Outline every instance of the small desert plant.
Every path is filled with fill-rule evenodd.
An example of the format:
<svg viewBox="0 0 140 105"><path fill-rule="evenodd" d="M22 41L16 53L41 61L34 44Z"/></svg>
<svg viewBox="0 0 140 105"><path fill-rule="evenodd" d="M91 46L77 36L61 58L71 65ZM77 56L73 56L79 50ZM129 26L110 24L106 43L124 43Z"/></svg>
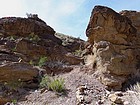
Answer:
<svg viewBox="0 0 140 105"><path fill-rule="evenodd" d="M96 56L94 55L88 55L85 59L85 64L88 65L94 65L94 64L96 61Z"/></svg>
<svg viewBox="0 0 140 105"><path fill-rule="evenodd" d="M51 81L48 85L48 89L59 93L63 92L65 90L64 83L64 79L60 78L56 78L52 80Z"/></svg>
<svg viewBox="0 0 140 105"><path fill-rule="evenodd" d="M14 51L12 52L16 52L17 50L16 46L10 50Z"/></svg>
<svg viewBox="0 0 140 105"><path fill-rule="evenodd" d="M16 103L17 105L17 100L15 99L11 100L13 102L11 103L15 105Z"/></svg>
<svg viewBox="0 0 140 105"><path fill-rule="evenodd" d="M29 64L33 66L37 66L41 67L45 65L45 64L48 59L46 56L42 56L37 60L39 61L35 61L31 60L30 59Z"/></svg>
<svg viewBox="0 0 140 105"><path fill-rule="evenodd" d="M140 83L137 82L135 85L129 87L131 88L127 89L130 90L140 93Z"/></svg>
<svg viewBox="0 0 140 105"><path fill-rule="evenodd" d="M11 35L7 37L10 41L15 41L18 37L14 35Z"/></svg>
<svg viewBox="0 0 140 105"><path fill-rule="evenodd" d="M45 63L48 59L48 58L44 56L45 57L40 57L38 64L39 67L41 67L46 64Z"/></svg>
<svg viewBox="0 0 140 105"><path fill-rule="evenodd" d="M50 77L46 75L46 76L43 77L40 83L40 87L42 88L46 88L46 87L50 90L54 91L55 92L61 93L64 92L65 88L64 83L64 79L60 78L56 78Z"/></svg>
<svg viewBox="0 0 140 105"><path fill-rule="evenodd" d="M42 77L40 84L41 89L42 88L46 88L47 87L49 82L50 82L50 77L48 75L44 75L46 76Z"/></svg>
<svg viewBox="0 0 140 105"><path fill-rule="evenodd" d="M34 64L33 60L30 60L29 63L30 65L34 65Z"/></svg>
<svg viewBox="0 0 140 105"><path fill-rule="evenodd" d="M40 37L39 39L38 35L34 34L34 33L33 31L30 35L29 33L29 37L28 37L30 41L32 41L36 43L36 42L40 41Z"/></svg>
<svg viewBox="0 0 140 105"><path fill-rule="evenodd" d="M76 52L73 52L74 55L79 56L82 54L82 50L80 49L76 50L74 51Z"/></svg>
<svg viewBox="0 0 140 105"><path fill-rule="evenodd" d="M131 86L129 86L131 87L126 90L129 91L135 91L133 92L129 92L129 97L127 99L132 101L128 101L130 102L130 105L139 105L140 101L140 83L136 83L135 85Z"/></svg>

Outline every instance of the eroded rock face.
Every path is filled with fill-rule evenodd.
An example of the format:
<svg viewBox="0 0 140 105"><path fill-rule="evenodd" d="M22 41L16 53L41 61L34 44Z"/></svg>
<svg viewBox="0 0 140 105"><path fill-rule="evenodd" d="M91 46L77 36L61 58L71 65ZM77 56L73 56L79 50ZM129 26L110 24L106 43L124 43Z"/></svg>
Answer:
<svg viewBox="0 0 140 105"><path fill-rule="evenodd" d="M126 16L132 21L132 25L136 27L135 28L137 29L137 34L139 34L140 36L140 29L139 31L140 27L140 12L135 11L131 11L125 10L123 11L121 11L120 14L124 16Z"/></svg>
<svg viewBox="0 0 140 105"><path fill-rule="evenodd" d="M79 65L84 60L80 58L82 57L78 57L73 54L73 50L71 50L71 48L67 47L62 44L63 41L59 38L54 35L55 31L42 20L35 16L31 17L25 18L14 17L10 17L0 18L0 104L3 104L14 99L20 99L22 95L27 94L30 89L35 89L39 87L39 83L41 78L44 74L58 74L68 72L69 72L74 68L70 65ZM84 40L83 42L82 40L78 43L75 44L80 46L81 42L83 46ZM79 50L77 45L74 49L75 50ZM75 38L74 41L78 41Z"/></svg>
<svg viewBox="0 0 140 105"><path fill-rule="evenodd" d="M46 56L47 54L46 47L40 45L34 44L30 41L28 40L23 39L19 40L16 46L16 49L18 53L21 53L27 56L29 60L30 59L39 59L40 56Z"/></svg>
<svg viewBox="0 0 140 105"><path fill-rule="evenodd" d="M99 6L95 6L95 8L93 9L89 24L86 31L86 35L89 37L89 40L91 43L102 41L105 39L110 42L120 44L126 44L128 43L124 40L128 35L132 34L130 35L132 36L136 34L136 30L132 25L131 21L128 18L117 13L113 10L107 7ZM108 35L109 34L111 35Z"/></svg>
<svg viewBox="0 0 140 105"><path fill-rule="evenodd" d="M86 34L90 43L92 47L91 48L94 59L94 67L96 62L96 67L93 68L96 69L96 73L101 81L101 82L110 87L115 89L120 89L122 85L127 79L127 77L131 74L136 71L138 63L139 42L138 41L139 37L137 31L138 27L134 27L137 26L136 23L137 22L133 23L131 22L138 20L136 19L132 20L132 21L127 17L118 13L111 9L107 7L101 6L95 6L95 7L92 12L89 24L86 31Z"/></svg>
<svg viewBox="0 0 140 105"><path fill-rule="evenodd" d="M4 17L6 18L1 18L0 21L0 27L1 31L6 33L8 35L16 35L23 36L28 35L33 32L38 35L41 35L45 33L45 34L49 34L53 35L55 32L51 27L45 24L45 22L39 21L34 20L34 19L25 18L9 17Z"/></svg>
<svg viewBox="0 0 140 105"><path fill-rule="evenodd" d="M30 65L26 63L7 63L5 64L0 66L0 73L1 71L0 76L0 83L8 82L7 83L13 82L13 83L18 81L20 78L21 82L27 82L31 81L32 83L36 78L37 80L38 74L39 76L38 69L34 68Z"/></svg>

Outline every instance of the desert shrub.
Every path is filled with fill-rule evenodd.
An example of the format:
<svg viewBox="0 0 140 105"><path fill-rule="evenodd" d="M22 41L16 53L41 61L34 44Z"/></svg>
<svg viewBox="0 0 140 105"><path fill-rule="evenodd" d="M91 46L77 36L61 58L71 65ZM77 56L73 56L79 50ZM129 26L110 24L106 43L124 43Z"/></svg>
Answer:
<svg viewBox="0 0 140 105"><path fill-rule="evenodd" d="M45 64L48 59L48 58L44 56L45 57L40 57L38 64L39 67L42 67L44 64L45 66Z"/></svg>
<svg viewBox="0 0 140 105"><path fill-rule="evenodd" d="M51 81L48 85L48 89L53 91L61 93L62 92L65 90L64 83L64 79L60 78L56 78L52 80Z"/></svg>
<svg viewBox="0 0 140 105"><path fill-rule="evenodd" d="M60 93L64 92L65 88L64 81L64 79L60 78L56 78L50 77L46 75L47 76L42 77L40 84L40 87L43 88L48 88L48 89L53 91L56 92Z"/></svg>
<svg viewBox="0 0 140 105"><path fill-rule="evenodd" d="M130 105L139 105L140 101L140 83L137 82L135 85L131 85L127 90L128 91L135 91L133 92L129 92L129 97L128 95L127 100L132 100L128 102L130 102Z"/></svg>
<svg viewBox="0 0 140 105"><path fill-rule="evenodd" d="M15 99L14 99L10 101L13 103L11 104L16 105L17 104L17 100Z"/></svg>
<svg viewBox="0 0 140 105"><path fill-rule="evenodd" d="M82 52L82 49L78 49L79 50L75 50L75 52L72 53L77 56L81 56Z"/></svg>
<svg viewBox="0 0 140 105"><path fill-rule="evenodd" d="M17 50L16 46L10 50L14 51L12 52L16 52Z"/></svg>
<svg viewBox="0 0 140 105"><path fill-rule="evenodd" d="M29 64L33 66L37 66L41 67L45 65L47 60L49 59L45 56L41 56L37 61L30 60L29 63Z"/></svg>
<svg viewBox="0 0 140 105"><path fill-rule="evenodd" d="M34 64L33 60L30 60L29 63L30 65L34 65Z"/></svg>
<svg viewBox="0 0 140 105"><path fill-rule="evenodd" d="M137 82L135 85L131 86L129 86L131 87L127 89L130 90L140 93L140 83Z"/></svg>
<svg viewBox="0 0 140 105"><path fill-rule="evenodd" d="M85 64L88 65L93 65L93 67L96 63L96 56L94 55L90 55L86 56L85 60Z"/></svg>
<svg viewBox="0 0 140 105"><path fill-rule="evenodd" d="M9 39L10 41L14 41L19 38L18 37L18 36L12 35L9 36L5 39Z"/></svg>
<svg viewBox="0 0 140 105"><path fill-rule="evenodd" d="M46 88L47 87L49 82L50 82L50 77L46 75L43 77L42 78L40 84L41 89L42 88Z"/></svg>
<svg viewBox="0 0 140 105"><path fill-rule="evenodd" d="M31 34L30 32L28 39L31 41L35 42L35 43L41 40L38 36L39 35L34 34L34 32L32 32Z"/></svg>

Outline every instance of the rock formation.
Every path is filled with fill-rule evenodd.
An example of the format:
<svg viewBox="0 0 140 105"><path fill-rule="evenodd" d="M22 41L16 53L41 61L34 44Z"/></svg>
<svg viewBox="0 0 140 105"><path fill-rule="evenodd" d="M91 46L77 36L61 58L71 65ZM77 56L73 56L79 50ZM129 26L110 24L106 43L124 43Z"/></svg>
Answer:
<svg viewBox="0 0 140 105"><path fill-rule="evenodd" d="M118 104L129 104L140 103L139 95L140 88L139 83L130 90L137 91L129 94L126 92L115 92L106 90L106 85L110 89L121 89L123 84L125 84L129 78L132 78L132 76L140 76L140 36L140 12L132 11L123 11L118 13L111 9L107 7L101 6L95 6L92 12L89 24L87 28L86 33L88 38L88 42L86 43L82 40L78 38L74 38L70 36L66 36L59 33L55 33L54 29L47 25L44 21L39 18L37 14L27 14L29 18L12 17L8 17L0 18L0 105L3 105L7 102L10 102L6 104L8 105L12 102L14 104L16 103L22 105L30 105L34 104L43 105L50 104L56 105L65 104L76 105L76 100L78 105L87 104L91 105L96 104L110 105L115 103ZM62 93L58 93L54 89L49 89L48 84L51 84L50 81L49 76L51 76L52 80L56 80L52 84L58 86L59 89L63 85L65 85L65 89ZM63 77L60 79L64 79L64 84L59 83L58 77ZM41 82L44 86L39 88ZM85 57L85 65L82 63ZM101 82L96 79L98 78ZM130 103L128 99L131 101Z"/></svg>
<svg viewBox="0 0 140 105"><path fill-rule="evenodd" d="M138 22L140 21L138 17L139 17L139 13L135 12L128 11L124 11L119 14L110 8L102 6L95 6L95 7L92 12L88 26L86 32L87 37L90 44L91 56L93 56L94 60L95 61L92 61L93 68L96 70L95 73L103 84L107 85L110 88L119 89L121 88L123 83L127 81L128 77L132 74L136 72L139 66L139 58L140 60L139 53L140 48L139 43L139 26Z"/></svg>
<svg viewBox="0 0 140 105"><path fill-rule="evenodd" d="M84 60L79 57L74 55L73 53L75 50L79 50L79 48L76 48L73 50L63 45L61 39L55 36L55 32L54 29L49 26L42 20L35 16L35 17L22 18L20 17L8 17L0 18L0 103L4 104L6 101L10 101L14 98L19 99L22 94L26 94L26 92L22 92L30 89L34 89L39 87L39 83L40 79L45 73L50 74L58 74L64 72L68 72L72 70L71 64L72 65L80 64ZM82 45L83 48L84 42L85 41L81 41ZM72 45L77 44L76 40ZM25 89L22 88L27 88Z"/></svg>
<svg viewBox="0 0 140 105"><path fill-rule="evenodd" d="M135 28L137 29L137 34L140 35L140 29L139 31L140 27L140 12L134 11L122 10L124 11L119 12L121 15L126 16L132 21L132 25L136 27Z"/></svg>
<svg viewBox="0 0 140 105"><path fill-rule="evenodd" d="M3 17L5 18L1 18L0 21L0 28L2 32L3 30L6 34L11 35L18 35L23 36L28 35L32 32L33 32L38 35L47 34L51 34L52 36L55 32L52 28L44 23L45 22L36 21L33 19L27 18L29 19L25 18L9 17Z"/></svg>

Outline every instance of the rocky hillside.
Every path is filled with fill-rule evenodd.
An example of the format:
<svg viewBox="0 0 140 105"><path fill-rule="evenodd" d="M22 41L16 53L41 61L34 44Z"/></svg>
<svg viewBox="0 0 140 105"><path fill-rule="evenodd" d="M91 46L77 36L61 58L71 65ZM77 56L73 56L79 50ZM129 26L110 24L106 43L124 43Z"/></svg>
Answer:
<svg viewBox="0 0 140 105"><path fill-rule="evenodd" d="M95 6L91 14L90 20L86 30L86 34L89 40L86 42L78 38L74 38L60 33L56 33L54 29L48 25L36 15L32 15L27 18L15 17L6 17L0 18L0 105L139 105L140 103L140 62L140 52L139 54L140 47L139 40L140 30L139 32L140 24L140 13L135 11L121 11L119 14L110 8L102 6Z"/></svg>
<svg viewBox="0 0 140 105"><path fill-rule="evenodd" d="M77 65L81 63L83 63L83 59L77 55L76 56L75 52L83 49L84 45L85 42L79 39L80 42L76 41L74 41L68 45L68 43L65 47L63 44L63 40L60 39L62 38L56 38L54 29L47 25L45 22L38 18L31 18L9 17L5 17L0 19L0 98L0 103L6 101L4 102L9 101L14 98L15 99L19 99L21 94L22 96L25 92L26 93L24 88L27 88L26 91L29 89L37 89L39 86L39 79L45 74L53 74L53 75L65 72L71 71L72 69L71 65ZM64 42L69 43L69 40ZM76 47L69 47L71 46L75 46L76 44ZM23 89L23 94L22 91L22 87Z"/></svg>

